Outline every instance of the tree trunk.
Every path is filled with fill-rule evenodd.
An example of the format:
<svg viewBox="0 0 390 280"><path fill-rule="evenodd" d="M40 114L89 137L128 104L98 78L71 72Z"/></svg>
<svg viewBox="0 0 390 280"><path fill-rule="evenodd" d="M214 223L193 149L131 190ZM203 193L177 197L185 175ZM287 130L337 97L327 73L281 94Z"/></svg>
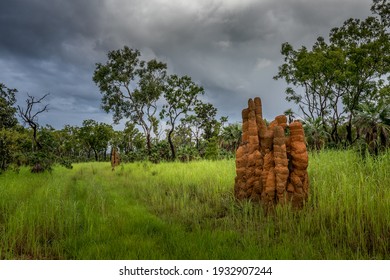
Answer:
<svg viewBox="0 0 390 280"><path fill-rule="evenodd" d="M89 161L91 157L91 150L89 147L87 154L87 157Z"/></svg>
<svg viewBox="0 0 390 280"><path fill-rule="evenodd" d="M95 157L95 160L98 161L98 153L96 149L93 149Z"/></svg>
<svg viewBox="0 0 390 280"><path fill-rule="evenodd" d="M151 147L152 149L151 144L151 140L150 133L147 133L146 137L147 143L147 148L148 156L151 156Z"/></svg>
<svg viewBox="0 0 390 280"><path fill-rule="evenodd" d="M199 142L199 138L197 137L195 138L196 142L196 149L200 154L200 147L198 146L200 146Z"/></svg>
<svg viewBox="0 0 390 280"><path fill-rule="evenodd" d="M339 134L338 131L338 124L336 123L334 124L333 125L333 126L331 134L331 138L333 142L337 145L339 144L340 140Z"/></svg>
<svg viewBox="0 0 390 280"><path fill-rule="evenodd" d="M349 119L347 126L346 124L347 136L347 142L350 144L348 145L352 145L353 141L352 136L352 114Z"/></svg>
<svg viewBox="0 0 390 280"><path fill-rule="evenodd" d="M38 142L37 135L37 125L33 124L35 125L31 125L33 130L33 138L35 143L37 147L37 149L39 152L42 148L42 145Z"/></svg>
<svg viewBox="0 0 390 280"><path fill-rule="evenodd" d="M3 159L1 163L0 170L6 170L6 161L3 157Z"/></svg>
<svg viewBox="0 0 390 280"><path fill-rule="evenodd" d="M171 152L171 159L173 162L176 158L175 149L171 138L173 131L173 130L172 128L169 132L168 137L168 141L170 146Z"/></svg>

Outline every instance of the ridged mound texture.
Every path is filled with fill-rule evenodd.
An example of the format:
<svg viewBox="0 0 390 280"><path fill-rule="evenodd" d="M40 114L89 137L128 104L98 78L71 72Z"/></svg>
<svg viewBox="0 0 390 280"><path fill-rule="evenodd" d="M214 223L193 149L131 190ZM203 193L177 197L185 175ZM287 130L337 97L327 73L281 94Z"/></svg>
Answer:
<svg viewBox="0 0 390 280"><path fill-rule="evenodd" d="M308 156L302 124L298 120L287 125L287 117L283 115L278 116L267 126L262 116L262 105L260 97L248 100L248 108L243 109L242 114L243 123L242 126L242 140L240 145L236 152L236 173L234 193L236 198L241 200L246 199L256 202L261 202L267 209L277 204L282 204L291 203L293 208L302 208L308 197L309 191L309 183L307 170L308 164Z"/></svg>
<svg viewBox="0 0 390 280"><path fill-rule="evenodd" d="M115 166L116 167L120 165L120 157L118 152L116 148L114 146L111 151L111 162L112 170L115 170Z"/></svg>

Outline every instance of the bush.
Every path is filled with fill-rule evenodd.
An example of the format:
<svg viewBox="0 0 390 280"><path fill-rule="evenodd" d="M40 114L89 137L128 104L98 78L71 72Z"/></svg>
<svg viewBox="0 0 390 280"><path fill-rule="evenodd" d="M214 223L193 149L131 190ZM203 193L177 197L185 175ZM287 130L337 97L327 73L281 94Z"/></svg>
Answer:
<svg viewBox="0 0 390 280"><path fill-rule="evenodd" d="M219 158L220 150L218 144L218 139L217 137L214 137L210 138L207 144L205 151L205 158L209 160L216 160Z"/></svg>

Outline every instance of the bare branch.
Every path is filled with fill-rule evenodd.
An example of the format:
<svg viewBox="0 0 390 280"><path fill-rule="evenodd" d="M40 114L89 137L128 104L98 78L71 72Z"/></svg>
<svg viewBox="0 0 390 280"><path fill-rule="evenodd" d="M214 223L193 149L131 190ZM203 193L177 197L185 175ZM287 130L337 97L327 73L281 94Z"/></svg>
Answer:
<svg viewBox="0 0 390 280"><path fill-rule="evenodd" d="M24 122L30 126L33 130L33 136L34 140L39 150L40 148L41 150L42 146L38 141L37 136L37 130L39 126L38 122L37 121L37 116L42 113L46 111L48 111L48 104L47 104L42 108L37 111L38 112L33 113L33 108L35 104L40 104L44 98L45 98L50 94L48 93L43 96L37 100L35 100L35 97L28 94L28 99L26 99L27 107L24 111L23 107L17 106L18 108L19 116L22 118Z"/></svg>

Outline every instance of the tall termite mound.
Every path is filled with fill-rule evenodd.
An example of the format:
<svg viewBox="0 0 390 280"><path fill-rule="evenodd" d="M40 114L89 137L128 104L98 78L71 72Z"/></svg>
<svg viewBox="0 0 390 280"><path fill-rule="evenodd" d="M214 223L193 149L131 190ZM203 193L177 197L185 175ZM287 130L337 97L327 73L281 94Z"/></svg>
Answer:
<svg viewBox="0 0 390 280"><path fill-rule="evenodd" d="M116 148L114 146L111 151L111 166L113 171L114 171L116 166L119 166L120 162L120 157L118 152Z"/></svg>
<svg viewBox="0 0 390 280"><path fill-rule="evenodd" d="M267 207L271 207L277 204L282 204L291 203L293 208L302 208L308 197L309 185L307 169L308 165L308 155L305 142L304 131L302 125L299 121L295 121L288 125L286 116L282 115L278 116L268 126L263 119L261 99L257 96L254 100L249 99L248 104L248 108L243 109L242 114L243 123L242 126L242 140L240 145L236 152L236 173L234 193L237 199L249 199L253 201L260 202Z"/></svg>

